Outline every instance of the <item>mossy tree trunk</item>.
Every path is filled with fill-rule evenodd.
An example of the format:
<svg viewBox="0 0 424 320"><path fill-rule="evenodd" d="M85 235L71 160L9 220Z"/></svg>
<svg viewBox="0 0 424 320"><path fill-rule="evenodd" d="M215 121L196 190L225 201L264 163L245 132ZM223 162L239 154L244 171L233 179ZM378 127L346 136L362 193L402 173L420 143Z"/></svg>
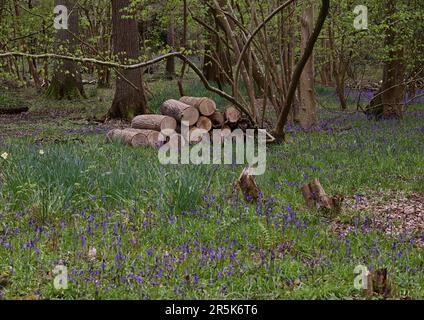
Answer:
<svg viewBox="0 0 424 320"><path fill-rule="evenodd" d="M137 115L146 113L147 104L143 86L142 69L135 69L133 70L119 70L117 77L115 94L113 102L108 114L109 118L130 120ZM114 53L122 64L126 64L139 58L139 35L137 21L132 18L125 17L121 17L129 14L123 11L123 9L129 6L130 0L112 0L112 38Z"/></svg>
<svg viewBox="0 0 424 320"><path fill-rule="evenodd" d="M46 93L47 96L56 99L73 99L85 97L81 74L77 63L70 61L63 61L55 64L53 79ZM64 5L68 10L68 29L63 29L57 30L56 37L56 45L57 51L64 54L73 55L75 54L77 41L73 35L74 34L78 34L79 24L79 17L78 8L74 0L55 0L55 6L60 5Z"/></svg>

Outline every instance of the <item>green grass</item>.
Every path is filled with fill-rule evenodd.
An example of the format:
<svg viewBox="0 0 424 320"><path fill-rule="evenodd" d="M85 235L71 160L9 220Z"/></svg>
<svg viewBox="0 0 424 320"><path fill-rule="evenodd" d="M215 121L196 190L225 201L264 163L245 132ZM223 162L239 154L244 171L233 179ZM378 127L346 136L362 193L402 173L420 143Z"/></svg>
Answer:
<svg viewBox="0 0 424 320"><path fill-rule="evenodd" d="M20 98L15 96L16 95L11 95L0 91L0 108L20 107L25 106L25 105L24 101Z"/></svg>
<svg viewBox="0 0 424 320"><path fill-rule="evenodd" d="M331 231L331 218L306 209L299 188L313 177L319 178L328 193L349 196L374 190L399 189L409 191L424 192L424 143L421 117L411 114L400 122L375 122L353 117L335 124L334 128L352 125L349 131L291 132L289 144L268 147L267 172L256 179L265 196L261 206L248 205L233 192L232 186L244 166L162 166L154 149L133 149L117 144L105 144L104 134L86 134L79 136L83 142L66 139L68 135L59 130L44 128L44 134L64 137L59 143L46 139L44 144L35 143L35 137L10 138L0 144L0 154L9 153L7 160L0 158L0 274L12 269L10 283L0 290L5 298L10 299L36 295L42 298L115 299L287 299L362 298L361 293L354 288L354 267L360 264L375 268L387 267L394 286L394 298L404 297L424 298L424 250L410 244L408 238L391 238L375 230L363 232L361 226L369 212L342 212L343 221L353 224L359 220L359 227L344 239ZM53 268L59 263L68 266L70 281L68 290L57 291L53 287ZM174 87L154 84L151 89L155 94L151 104L156 107L164 97L170 98L176 92ZM90 259L87 252L94 247L97 251L96 259ZM191 87L199 95L207 94L199 88Z"/></svg>

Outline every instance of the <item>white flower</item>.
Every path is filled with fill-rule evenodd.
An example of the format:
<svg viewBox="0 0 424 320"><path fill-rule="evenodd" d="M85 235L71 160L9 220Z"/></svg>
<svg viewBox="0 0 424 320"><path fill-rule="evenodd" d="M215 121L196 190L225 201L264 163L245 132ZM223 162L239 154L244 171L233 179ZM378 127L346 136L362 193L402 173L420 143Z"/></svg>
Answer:
<svg viewBox="0 0 424 320"><path fill-rule="evenodd" d="M1 154L1 156L5 161L8 157L10 155L6 152L5 152Z"/></svg>
<svg viewBox="0 0 424 320"><path fill-rule="evenodd" d="M88 256L90 260L94 260L96 257L97 251L95 247L91 247L88 252Z"/></svg>
<svg viewBox="0 0 424 320"><path fill-rule="evenodd" d="M40 149L39 152L40 155L44 155L45 153L43 149Z"/></svg>

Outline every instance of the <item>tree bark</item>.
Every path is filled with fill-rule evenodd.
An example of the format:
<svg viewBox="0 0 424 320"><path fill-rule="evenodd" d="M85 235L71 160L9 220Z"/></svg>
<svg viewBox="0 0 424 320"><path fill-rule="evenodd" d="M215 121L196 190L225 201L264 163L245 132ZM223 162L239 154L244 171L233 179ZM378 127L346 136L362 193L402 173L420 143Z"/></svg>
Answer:
<svg viewBox="0 0 424 320"><path fill-rule="evenodd" d="M381 96L383 112L383 118L402 118L403 108L402 100L405 94L405 85L403 83L406 69L404 59L404 51L403 47L399 47L397 41L397 34L395 22L393 17L396 12L396 0L387 0L386 13L389 19L388 26L386 30L385 40L385 44L389 51L388 58L384 63L383 74L383 81L381 89Z"/></svg>
<svg viewBox="0 0 424 320"><path fill-rule="evenodd" d="M139 67L138 69L128 70L120 69L120 75L117 76L115 94L113 102L108 114L109 118L116 118L130 120L137 115L146 113L147 105L143 84L142 71ZM122 64L127 63L131 59L135 60L139 58L140 53L139 48L139 35L137 23L134 18L121 18L126 13L121 11L130 5L130 0L112 0L112 38L114 53L119 59Z"/></svg>
<svg viewBox="0 0 424 320"><path fill-rule="evenodd" d="M318 121L316 112L316 108L314 88L314 62L313 55L311 55L306 64L300 78L299 88L300 90L300 104L296 115L301 127L307 130L316 125ZM313 3L308 0L304 0L302 6L301 29L301 53L303 56L307 48L308 41L313 31L314 19L314 10Z"/></svg>
<svg viewBox="0 0 424 320"><path fill-rule="evenodd" d="M56 99L61 99L65 98L70 99L85 97L81 74L77 63L70 61L63 61L55 65L55 69L52 81L46 93L47 96ZM60 5L67 7L69 16L68 19L68 29L61 29L56 31L56 47L58 52L62 46L66 51L65 54L73 55L75 52L76 40L73 34L79 34L79 15L78 8L74 0L55 0L55 6Z"/></svg>

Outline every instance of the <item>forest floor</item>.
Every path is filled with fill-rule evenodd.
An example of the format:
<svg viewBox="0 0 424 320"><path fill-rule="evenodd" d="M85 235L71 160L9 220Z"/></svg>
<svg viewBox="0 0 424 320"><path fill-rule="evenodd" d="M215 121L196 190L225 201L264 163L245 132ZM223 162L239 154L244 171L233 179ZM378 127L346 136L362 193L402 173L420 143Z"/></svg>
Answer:
<svg viewBox="0 0 424 320"><path fill-rule="evenodd" d="M390 299L424 298L424 105L411 105L402 121L369 121L352 106L348 113L341 113L333 96L320 89L320 130L303 132L294 127L289 129L289 144L269 146L267 153L267 171L256 179L265 197L260 205L248 205L231 190L243 167L238 165L160 166L155 149L133 149L117 144L105 144L105 134L111 127L124 127L129 124L119 122L99 123L93 120L105 113L111 102L113 91L88 87L88 99L74 102L46 100L30 90L15 92L0 92L0 102L29 106L29 112L18 115L0 115L0 162L0 298L11 299L81 298L86 299L169 299L365 299L365 295L354 287L356 265L365 265L371 270L387 268L392 288ZM327 216L305 207L299 187L314 178L319 178L328 194L345 196L341 213L336 216ZM151 85L151 111L155 112L163 100L179 97L176 85L159 81ZM68 267L69 289L57 291L53 286L54 268L58 264ZM220 106L226 106L222 100L204 91L200 84L187 85L188 94L214 97Z"/></svg>

